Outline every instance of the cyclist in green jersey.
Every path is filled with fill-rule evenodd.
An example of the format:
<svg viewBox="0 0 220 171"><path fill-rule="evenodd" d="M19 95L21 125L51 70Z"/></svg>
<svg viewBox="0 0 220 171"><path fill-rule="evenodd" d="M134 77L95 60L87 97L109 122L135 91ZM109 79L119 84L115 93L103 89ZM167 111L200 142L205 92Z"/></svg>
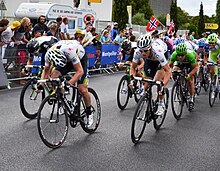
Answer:
<svg viewBox="0 0 220 171"><path fill-rule="evenodd" d="M220 50L220 40L218 39L216 34L214 33L212 34L210 34L207 39L209 46L209 55L208 60L209 62L213 62L215 64L219 63L220 65L220 56L219 58ZM215 66L209 66L209 70L211 75L211 78L213 78L215 70Z"/></svg>
<svg viewBox="0 0 220 171"><path fill-rule="evenodd" d="M194 76L196 75L198 68L198 66L196 62L196 54L194 51L188 50L187 49L186 45L183 43L179 43L181 44L178 44L175 50L172 54L170 59L170 63L169 64L172 69L173 67L173 70L177 70L181 69L181 70L185 67L187 67L188 74L187 74L186 78L189 84L189 91L190 95L189 104L189 110L192 110L194 107L194 87Z"/></svg>

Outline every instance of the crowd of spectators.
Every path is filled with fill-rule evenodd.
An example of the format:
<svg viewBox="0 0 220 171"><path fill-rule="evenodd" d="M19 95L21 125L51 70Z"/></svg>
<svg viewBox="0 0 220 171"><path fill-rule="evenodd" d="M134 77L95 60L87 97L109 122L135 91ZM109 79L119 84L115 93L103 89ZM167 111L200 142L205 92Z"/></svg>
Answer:
<svg viewBox="0 0 220 171"><path fill-rule="evenodd" d="M87 22L84 30L76 30L73 38L69 31L68 26L69 21L67 17L57 17L56 21L52 22L48 25L45 16L41 15L37 20L37 23L35 24L32 23L30 18L26 17L23 18L19 21L16 20L10 23L8 19L4 18L0 20L0 55L4 65L5 64L10 65L10 61L15 60L21 65L27 61L28 54L26 50L26 45L32 38L36 38L42 36L53 36L60 40L70 40L75 39L79 40L83 47L90 46L96 46L96 56L100 57L102 44L116 44L121 46L123 40L132 38L132 41L135 41L135 37L132 33L132 28L120 30L118 28L118 23L107 24L106 28L101 31L101 33L97 33L95 28L91 22ZM79 37L83 34L83 38Z"/></svg>

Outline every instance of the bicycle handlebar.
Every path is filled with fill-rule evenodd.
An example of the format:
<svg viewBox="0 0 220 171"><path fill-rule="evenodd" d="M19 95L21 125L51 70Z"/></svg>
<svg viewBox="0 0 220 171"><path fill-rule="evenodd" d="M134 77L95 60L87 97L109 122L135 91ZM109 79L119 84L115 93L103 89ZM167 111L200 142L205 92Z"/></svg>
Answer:
<svg viewBox="0 0 220 171"><path fill-rule="evenodd" d="M141 77L134 77L135 80L142 81L152 84L157 85L162 85L163 87L163 82L162 81L158 81L154 80Z"/></svg>

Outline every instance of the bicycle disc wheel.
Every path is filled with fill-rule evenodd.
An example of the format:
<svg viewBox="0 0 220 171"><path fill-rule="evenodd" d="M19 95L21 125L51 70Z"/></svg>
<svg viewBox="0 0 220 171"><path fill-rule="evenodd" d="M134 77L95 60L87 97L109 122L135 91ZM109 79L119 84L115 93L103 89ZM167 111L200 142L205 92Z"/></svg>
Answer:
<svg viewBox="0 0 220 171"><path fill-rule="evenodd" d="M50 95L52 96L47 96L42 102L39 109L38 114L37 123L39 135L40 135L41 139L46 146L50 148L57 148L61 146L64 142L66 138L68 131L68 117L66 108L63 101L61 99L58 103L58 101L55 95Z"/></svg>
<svg viewBox="0 0 220 171"><path fill-rule="evenodd" d="M147 121L147 117L149 114L148 110L149 108L149 100L148 100L146 95L143 95L139 101L136 108L132 122L131 131L131 138L133 143L138 143L142 136L144 132L146 125Z"/></svg>
<svg viewBox="0 0 220 171"><path fill-rule="evenodd" d="M42 101L45 97L45 92L44 89L42 93L36 93L35 91L37 87L37 85L36 83L35 85L33 80L28 80L22 89L20 96L20 108L24 116L29 119L34 119L37 115L38 109Z"/></svg>
<svg viewBox="0 0 220 171"><path fill-rule="evenodd" d="M130 91L129 93L128 80L127 75L124 75L121 79L118 86L117 95L117 102L118 106L121 110L125 109L126 105L127 106L129 98L129 95Z"/></svg>
<svg viewBox="0 0 220 171"><path fill-rule="evenodd" d="M156 118L154 118L153 123L155 129L158 130L159 130L163 123L165 119L168 107L169 97L169 90L167 88L165 89L164 100L165 108L163 114L159 116L156 116Z"/></svg>
<svg viewBox="0 0 220 171"><path fill-rule="evenodd" d="M176 82L175 82L172 88L171 95L171 104L172 112L175 118L178 120L180 119L182 114L184 102L183 99L183 95L181 90L181 86Z"/></svg>
<svg viewBox="0 0 220 171"><path fill-rule="evenodd" d="M136 86L135 84L135 89L134 98L137 104L140 99L142 95L143 97L144 92L144 88L143 83L140 82L142 81L137 81Z"/></svg>
<svg viewBox="0 0 220 171"><path fill-rule="evenodd" d="M99 125L101 117L101 105L97 94L92 88L88 88L89 94L90 94L91 102L91 112L93 116L93 123L90 125L88 125L87 120L86 110L86 106L82 98L81 97L80 104L80 114L82 119L80 123L82 128L86 133L90 133L90 134L95 132Z"/></svg>
<svg viewBox="0 0 220 171"><path fill-rule="evenodd" d="M214 107L213 106L215 102L215 100L217 96L217 92L215 92L215 87L211 82L209 89L209 103L210 107Z"/></svg>

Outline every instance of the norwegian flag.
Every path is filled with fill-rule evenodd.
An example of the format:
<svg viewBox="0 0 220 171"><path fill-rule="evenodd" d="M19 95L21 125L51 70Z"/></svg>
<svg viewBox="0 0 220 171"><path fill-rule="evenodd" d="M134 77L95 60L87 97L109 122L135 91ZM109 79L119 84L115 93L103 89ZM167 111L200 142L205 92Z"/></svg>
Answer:
<svg viewBox="0 0 220 171"><path fill-rule="evenodd" d="M172 34L173 30L175 26L174 21L173 23L173 19L170 23L169 30L168 29L168 34Z"/></svg>
<svg viewBox="0 0 220 171"><path fill-rule="evenodd" d="M153 15L150 19L150 20L146 27L146 31L149 31L147 32L152 31L156 30L157 27L160 23Z"/></svg>

